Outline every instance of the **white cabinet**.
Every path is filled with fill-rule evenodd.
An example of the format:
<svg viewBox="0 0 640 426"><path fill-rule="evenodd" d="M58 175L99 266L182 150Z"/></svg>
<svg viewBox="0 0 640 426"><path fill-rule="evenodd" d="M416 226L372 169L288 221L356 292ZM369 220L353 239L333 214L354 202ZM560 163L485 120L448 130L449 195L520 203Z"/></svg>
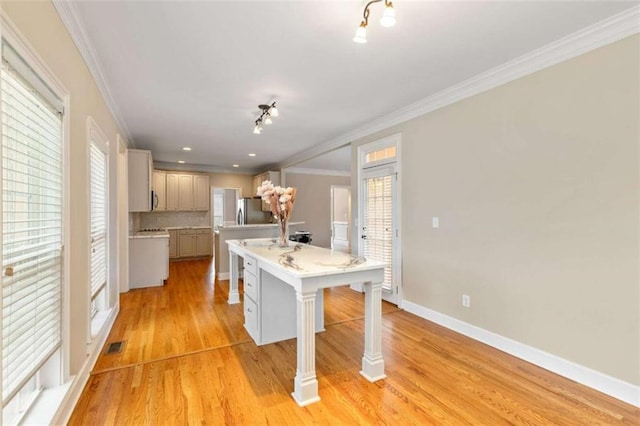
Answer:
<svg viewBox="0 0 640 426"><path fill-rule="evenodd" d="M296 296L290 285L259 268L258 260L250 256L244 256L243 260L244 268L243 275L245 328L257 345L263 345L296 337ZM316 292L316 307L315 316L316 332L324 331L323 292L322 288Z"/></svg>
<svg viewBox="0 0 640 426"><path fill-rule="evenodd" d="M153 165L151 151L130 149L127 153L128 161L128 182L129 186L128 201L130 212L148 212L152 210L152 201L151 197Z"/></svg>
<svg viewBox="0 0 640 426"><path fill-rule="evenodd" d="M194 209L193 190L193 176L182 174L178 176L178 188L179 210L183 211L192 210Z"/></svg>
<svg viewBox="0 0 640 426"><path fill-rule="evenodd" d="M209 200L210 186L210 181L209 176L183 173L172 173L170 172L166 174L166 210L171 211L208 211L210 206Z"/></svg>
<svg viewBox="0 0 640 426"><path fill-rule="evenodd" d="M158 286L162 286L169 275L169 254L168 250L169 244L169 239L165 237L154 237L142 238L136 237L129 240L129 289Z"/></svg>
<svg viewBox="0 0 640 426"><path fill-rule="evenodd" d="M196 256L210 256L212 253L212 235L210 229L195 230L195 236Z"/></svg>
<svg viewBox="0 0 640 426"><path fill-rule="evenodd" d="M172 231L177 233L176 244L176 256L169 256L178 258L191 257L196 257L211 256L212 252L212 236L210 227L205 229L183 229ZM171 242L170 244L170 252L171 250Z"/></svg>
<svg viewBox="0 0 640 426"><path fill-rule="evenodd" d="M179 198L178 174L166 173L166 210L171 211L179 211L179 203L178 196Z"/></svg>
<svg viewBox="0 0 640 426"><path fill-rule="evenodd" d="M261 185L264 180L270 180L274 186L280 186L280 172L274 171L268 171L270 172L265 172L259 175L254 176L253 181L254 185L253 186L251 197L256 197L257 188ZM262 211L270 211L270 205L263 201L262 204Z"/></svg>
<svg viewBox="0 0 640 426"><path fill-rule="evenodd" d="M210 193L210 187L209 176L201 175L193 175L193 196L194 200L193 205L194 210L201 211L208 211L210 203L209 201Z"/></svg>
<svg viewBox="0 0 640 426"><path fill-rule="evenodd" d="M163 211L167 210L166 193L166 173L162 171L153 170L153 179L154 207L153 211Z"/></svg>
<svg viewBox="0 0 640 426"><path fill-rule="evenodd" d="M178 247L179 257L196 257L196 250L195 231L191 230L178 230Z"/></svg>
<svg viewBox="0 0 640 426"><path fill-rule="evenodd" d="M179 253L178 252L178 230L170 230L168 231L169 235L169 258L177 258Z"/></svg>

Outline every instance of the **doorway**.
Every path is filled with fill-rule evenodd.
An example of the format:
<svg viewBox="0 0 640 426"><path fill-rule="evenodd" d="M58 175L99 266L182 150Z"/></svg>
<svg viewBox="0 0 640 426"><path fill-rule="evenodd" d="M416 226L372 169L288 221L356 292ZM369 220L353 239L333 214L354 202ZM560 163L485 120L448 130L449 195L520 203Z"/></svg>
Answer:
<svg viewBox="0 0 640 426"><path fill-rule="evenodd" d="M349 253L351 252L351 198L351 189L349 186L331 185L331 250Z"/></svg>
<svg viewBox="0 0 640 426"><path fill-rule="evenodd" d="M358 147L359 215L358 237L359 245L359 253L366 258L380 261L386 263L384 275L382 298L387 301L397 305L401 303L401 282L400 205L400 175L399 171L400 135L396 135Z"/></svg>
<svg viewBox="0 0 640 426"><path fill-rule="evenodd" d="M220 226L236 225L237 203L240 192L240 188L223 188L213 187L211 197L212 226L215 232Z"/></svg>

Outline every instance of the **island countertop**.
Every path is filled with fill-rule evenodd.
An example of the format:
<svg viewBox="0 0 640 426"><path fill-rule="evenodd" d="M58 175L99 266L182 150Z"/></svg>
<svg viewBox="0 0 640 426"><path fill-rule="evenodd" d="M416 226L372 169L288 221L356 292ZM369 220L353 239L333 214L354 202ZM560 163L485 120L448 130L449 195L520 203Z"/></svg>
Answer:
<svg viewBox="0 0 640 426"><path fill-rule="evenodd" d="M275 223L268 223L266 224L258 224L236 225L220 225L215 232L217 233L221 230L252 230L261 229L274 228L279 225ZM306 222L302 221L300 222L289 222L289 226L303 225Z"/></svg>
<svg viewBox="0 0 640 426"><path fill-rule="evenodd" d="M227 245L234 247L234 251L245 252L252 256L277 268L281 268L289 274L301 278L329 275L349 271L362 271L376 269L386 265L382 262L358 257L345 253L306 244L291 242L289 247L282 248L278 246L274 238L261 238L259 239L237 240L226 240Z"/></svg>

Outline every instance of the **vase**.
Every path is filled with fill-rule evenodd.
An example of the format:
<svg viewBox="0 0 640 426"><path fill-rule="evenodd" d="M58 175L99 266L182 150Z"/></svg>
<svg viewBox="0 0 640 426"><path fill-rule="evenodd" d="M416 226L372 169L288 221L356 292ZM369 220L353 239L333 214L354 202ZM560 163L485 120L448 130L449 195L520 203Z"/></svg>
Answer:
<svg viewBox="0 0 640 426"><path fill-rule="evenodd" d="M278 237L277 242L279 247L288 247L289 245L289 235L288 220L279 220L278 227L279 232L278 233Z"/></svg>

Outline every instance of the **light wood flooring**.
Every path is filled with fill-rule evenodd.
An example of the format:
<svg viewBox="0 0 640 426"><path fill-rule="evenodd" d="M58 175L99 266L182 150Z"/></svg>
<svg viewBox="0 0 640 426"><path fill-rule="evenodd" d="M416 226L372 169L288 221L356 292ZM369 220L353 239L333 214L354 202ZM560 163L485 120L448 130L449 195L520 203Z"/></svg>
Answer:
<svg viewBox="0 0 640 426"><path fill-rule="evenodd" d="M640 425L640 410L449 330L383 303L383 349L387 378L371 384L359 374L363 349L364 300L362 295L344 287L325 290L325 332L316 335L316 365L321 401L303 408L296 405L291 396L296 366L296 339L258 347L243 329L242 304L226 304L228 281L215 282L210 259L170 263L170 278L164 287L134 290L122 295L120 313L106 343L125 340L122 353L100 356L70 420L70 425L171 425L194 424L231 425L305 425L318 424L345 425L525 425Z"/></svg>

